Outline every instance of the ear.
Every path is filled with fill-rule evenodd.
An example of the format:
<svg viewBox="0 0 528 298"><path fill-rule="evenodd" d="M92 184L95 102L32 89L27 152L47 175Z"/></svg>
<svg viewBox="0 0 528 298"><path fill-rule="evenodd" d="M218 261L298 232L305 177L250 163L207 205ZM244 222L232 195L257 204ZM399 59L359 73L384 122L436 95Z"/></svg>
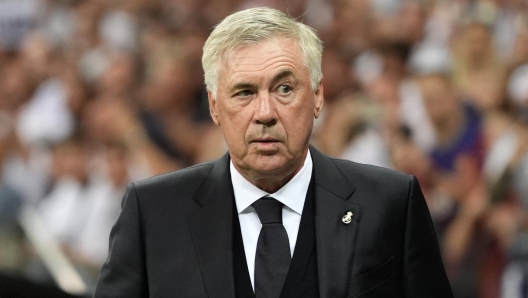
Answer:
<svg viewBox="0 0 528 298"><path fill-rule="evenodd" d="M216 99L212 97L212 93L209 89L207 90L208 96L209 108L211 117L213 121L216 125L220 126L220 122L218 114L216 108Z"/></svg>
<svg viewBox="0 0 528 298"><path fill-rule="evenodd" d="M324 96L322 79L321 79L316 90L314 92L314 99L315 103L314 110L314 116L316 119L320 116L324 103Z"/></svg>

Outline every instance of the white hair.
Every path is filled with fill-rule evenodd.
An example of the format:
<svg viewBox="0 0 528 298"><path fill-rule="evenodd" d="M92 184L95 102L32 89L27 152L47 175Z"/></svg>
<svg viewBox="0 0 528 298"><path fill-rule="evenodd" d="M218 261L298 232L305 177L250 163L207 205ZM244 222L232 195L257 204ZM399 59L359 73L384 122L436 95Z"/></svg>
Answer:
<svg viewBox="0 0 528 298"><path fill-rule="evenodd" d="M314 29L304 24L297 21L279 10L265 7L245 9L228 16L217 25L208 38L203 48L202 64L204 71L204 76L206 87L212 94L213 98L216 98L218 79L220 66L224 59L235 47L245 44L254 44L273 37L285 37L294 39L298 44L303 56L304 65L307 67L310 73L311 84L314 91L318 86L322 77L321 65L322 49L322 42L317 35Z"/></svg>

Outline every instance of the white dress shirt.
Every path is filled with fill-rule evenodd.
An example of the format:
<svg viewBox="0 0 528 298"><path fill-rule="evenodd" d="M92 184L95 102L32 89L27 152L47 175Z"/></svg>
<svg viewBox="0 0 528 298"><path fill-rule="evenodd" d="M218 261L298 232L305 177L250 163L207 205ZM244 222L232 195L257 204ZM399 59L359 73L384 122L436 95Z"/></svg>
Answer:
<svg viewBox="0 0 528 298"><path fill-rule="evenodd" d="M245 179L234 166L232 160L230 166L230 170L237 210L239 218L246 259L252 285L254 289L254 274L255 258L259 234L262 226L258 216L255 210L252 206L254 202L264 196L268 195L283 203L283 224L288 235L290 246L290 251L293 257L295 245L297 238L302 213L307 192L311 178L313 165L310 153L308 153L303 166L299 172L285 185L275 193L270 194L260 189Z"/></svg>

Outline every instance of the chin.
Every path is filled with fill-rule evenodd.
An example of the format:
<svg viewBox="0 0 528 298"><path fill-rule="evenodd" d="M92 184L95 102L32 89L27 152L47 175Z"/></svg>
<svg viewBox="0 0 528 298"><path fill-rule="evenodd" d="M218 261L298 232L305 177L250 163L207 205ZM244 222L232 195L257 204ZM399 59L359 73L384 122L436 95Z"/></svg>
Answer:
<svg viewBox="0 0 528 298"><path fill-rule="evenodd" d="M282 156L278 156L274 155L275 156L259 156L255 160L248 164L254 172L259 173L266 175L278 175L283 174L288 175L295 167L291 162L291 161Z"/></svg>
<svg viewBox="0 0 528 298"><path fill-rule="evenodd" d="M255 172L266 173L272 174L280 172L281 170L285 170L286 166L286 163L282 162L275 162L271 160L267 162L263 159L261 159L253 164L251 167Z"/></svg>

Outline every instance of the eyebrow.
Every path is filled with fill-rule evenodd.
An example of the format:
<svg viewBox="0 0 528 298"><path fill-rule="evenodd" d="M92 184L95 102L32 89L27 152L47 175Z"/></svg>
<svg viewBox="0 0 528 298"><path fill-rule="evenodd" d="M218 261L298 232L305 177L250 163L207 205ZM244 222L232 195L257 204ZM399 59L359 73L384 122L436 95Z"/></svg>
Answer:
<svg viewBox="0 0 528 298"><path fill-rule="evenodd" d="M238 83L231 88L230 87L230 91L231 93L235 91L236 90L247 89L251 89L255 88L255 85L250 83L246 83L242 82L243 83Z"/></svg>
<svg viewBox="0 0 528 298"><path fill-rule="evenodd" d="M271 86L272 85L276 84L277 82L285 78L286 77L293 76L296 82L297 80L293 71L289 69L285 69L283 70L282 70L274 76L271 82L272 82Z"/></svg>
<svg viewBox="0 0 528 298"><path fill-rule="evenodd" d="M271 85L274 85L279 81L285 78L286 77L292 76L296 79L294 80L297 81L293 71L289 69L285 69L280 71L273 77L271 81ZM234 85L234 86L230 88L230 93L232 93L236 90L251 89L253 89L257 86L254 84L245 82L241 82Z"/></svg>

